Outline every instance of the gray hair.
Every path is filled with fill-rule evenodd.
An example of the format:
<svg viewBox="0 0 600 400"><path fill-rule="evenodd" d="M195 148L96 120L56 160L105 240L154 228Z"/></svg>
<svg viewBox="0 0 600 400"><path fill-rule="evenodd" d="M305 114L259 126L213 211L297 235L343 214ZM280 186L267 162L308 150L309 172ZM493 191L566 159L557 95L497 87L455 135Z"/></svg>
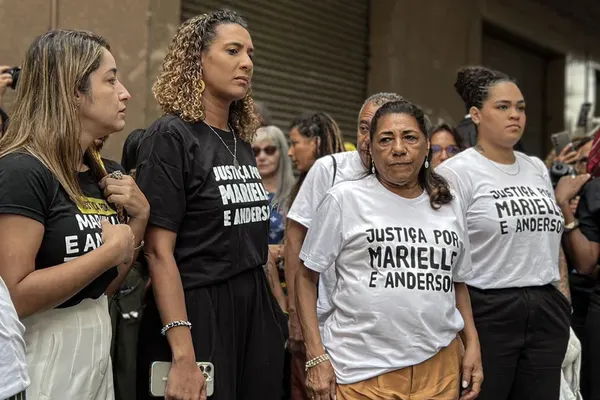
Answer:
<svg viewBox="0 0 600 400"><path fill-rule="evenodd" d="M295 182L295 178L293 172L291 159L288 156L289 146L285 135L281 129L273 125L258 128L254 143L260 142L265 140L271 142L279 151L279 165L277 173L277 190L272 205L284 214L287 210L286 208L289 197Z"/></svg>
<svg viewBox="0 0 600 400"><path fill-rule="evenodd" d="M405 99L396 93L384 92L379 92L368 97L363 104L359 112L359 118L363 111L366 106L372 104L380 108L383 104L394 101L401 101Z"/></svg>

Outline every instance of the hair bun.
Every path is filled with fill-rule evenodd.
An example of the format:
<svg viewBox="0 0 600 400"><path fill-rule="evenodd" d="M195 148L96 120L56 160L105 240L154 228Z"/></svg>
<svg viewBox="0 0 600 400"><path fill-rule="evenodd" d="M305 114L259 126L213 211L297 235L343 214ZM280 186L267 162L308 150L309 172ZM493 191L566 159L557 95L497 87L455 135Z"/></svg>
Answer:
<svg viewBox="0 0 600 400"><path fill-rule="evenodd" d="M467 109L472 106L481 107L483 102L487 97L489 87L499 81L515 81L502 72L496 71L480 66L468 66L462 68L458 71L456 80L454 86L456 91L465 103Z"/></svg>

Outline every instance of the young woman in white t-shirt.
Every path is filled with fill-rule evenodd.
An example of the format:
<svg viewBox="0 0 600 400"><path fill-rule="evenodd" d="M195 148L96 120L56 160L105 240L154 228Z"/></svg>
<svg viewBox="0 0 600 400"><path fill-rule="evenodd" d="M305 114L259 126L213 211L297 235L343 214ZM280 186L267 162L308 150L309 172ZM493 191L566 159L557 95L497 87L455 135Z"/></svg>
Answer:
<svg viewBox="0 0 600 400"><path fill-rule="evenodd" d="M306 345L307 391L312 399L323 400L337 396L337 400L397 398L457 399L460 395L461 377L464 390L461 399L470 400L476 398L483 378L477 334L472 318L468 290L463 282L471 272L468 237L460 204L454 199L445 180L431 170L429 158L430 147L423 112L411 103L403 100L384 104L373 117L370 135L372 163L371 173L364 178L335 185L324 198L310 227L300 255L303 263L296 279L297 305ZM325 272L333 263L337 277L331 297L333 308L320 333L316 311L316 283L320 273ZM466 347L464 358L457 337L460 331Z"/></svg>
<svg viewBox="0 0 600 400"><path fill-rule="evenodd" d="M440 165L436 171L445 177L455 189L466 216L470 242L473 276L468 280L474 317L481 344L483 364L486 377L479 398L484 400L533 399L559 399L561 366L569 338L570 309L565 265L559 275L559 247L564 225L563 216L556 202L546 167L540 159L512 150L524 133L526 118L524 97L515 82L505 74L480 67L466 67L459 72L455 85L478 129L478 142L475 148L468 149ZM552 285L559 282L567 295L562 294Z"/></svg>

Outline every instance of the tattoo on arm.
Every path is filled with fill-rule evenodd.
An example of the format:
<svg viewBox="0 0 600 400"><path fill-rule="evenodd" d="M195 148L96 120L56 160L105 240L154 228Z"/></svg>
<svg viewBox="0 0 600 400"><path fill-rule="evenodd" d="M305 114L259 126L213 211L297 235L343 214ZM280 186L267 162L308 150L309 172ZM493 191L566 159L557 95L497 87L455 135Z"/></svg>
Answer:
<svg viewBox="0 0 600 400"><path fill-rule="evenodd" d="M565 296L571 302L571 297L570 292L568 274L568 267L565 255L561 245L559 253L559 266L560 278L559 289Z"/></svg>

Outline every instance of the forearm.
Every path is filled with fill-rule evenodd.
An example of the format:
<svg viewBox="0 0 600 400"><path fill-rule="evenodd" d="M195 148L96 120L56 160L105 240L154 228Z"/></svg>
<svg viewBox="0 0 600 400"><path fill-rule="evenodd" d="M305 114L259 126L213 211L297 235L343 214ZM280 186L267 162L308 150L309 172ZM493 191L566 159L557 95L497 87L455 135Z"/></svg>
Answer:
<svg viewBox="0 0 600 400"><path fill-rule="evenodd" d="M456 305L457 308L461 314L464 322L464 327L460 334L462 340L466 348L470 345L479 345L478 333L475 326L469 292L466 284L455 282L454 285L455 289Z"/></svg>
<svg viewBox="0 0 600 400"><path fill-rule="evenodd" d="M296 312L296 293L295 295L296 285L295 280L301 264L300 258L300 252L307 230L304 226L292 220L288 220L286 228L286 244L284 250L284 261L285 259L284 270L288 295L288 310L291 314Z"/></svg>
<svg viewBox="0 0 600 400"><path fill-rule="evenodd" d="M153 291L155 296L157 306L163 325L180 320L187 321L188 319L182 282L178 268L172 254L168 255L158 255L147 251L146 255L148 262ZM171 349L173 361L188 358L195 358L194 350L190 330L188 327L176 327L171 329L167 333L167 339Z"/></svg>
<svg viewBox="0 0 600 400"><path fill-rule="evenodd" d="M117 293L122 286L132 266L138 258L141 248L141 243L144 237L148 219L147 217L145 218L131 218L128 223L135 237L134 245L137 249L130 263L120 265L118 268L118 275L110 284L106 291L107 295L111 296Z"/></svg>
<svg viewBox="0 0 600 400"><path fill-rule="evenodd" d="M115 250L107 245L103 245L98 248L84 255L59 265L36 270L28 274L19 282L10 289L11 297L20 318L24 318L33 314L54 308L71 298L112 266L115 265Z"/></svg>
<svg viewBox="0 0 600 400"><path fill-rule="evenodd" d="M565 255L561 246L559 250L559 267L560 279L558 288L569 301L571 301L570 289L569 284L569 278L568 267Z"/></svg>
<svg viewBox="0 0 600 400"><path fill-rule="evenodd" d="M267 278L273 295L281 308L285 312L287 312L287 303L286 298L280 283L278 270L273 259L273 257L270 253L267 265Z"/></svg>
<svg viewBox="0 0 600 400"><path fill-rule="evenodd" d="M324 353L324 349L318 325L318 321L316 309L317 295L317 285L318 273L310 270L301 264L296 280L296 299L297 311L305 342L307 355L307 359L311 359Z"/></svg>
<svg viewBox="0 0 600 400"><path fill-rule="evenodd" d="M592 242L588 240L586 236L582 233L580 229L574 229L573 231L563 234L563 244L565 247L565 251L569 254L570 258L575 262L575 267L579 273L588 275L592 274L597 261L598 256L594 251L594 247ZM565 219L565 225L574 221L575 217L567 202L560 205L560 207Z"/></svg>

